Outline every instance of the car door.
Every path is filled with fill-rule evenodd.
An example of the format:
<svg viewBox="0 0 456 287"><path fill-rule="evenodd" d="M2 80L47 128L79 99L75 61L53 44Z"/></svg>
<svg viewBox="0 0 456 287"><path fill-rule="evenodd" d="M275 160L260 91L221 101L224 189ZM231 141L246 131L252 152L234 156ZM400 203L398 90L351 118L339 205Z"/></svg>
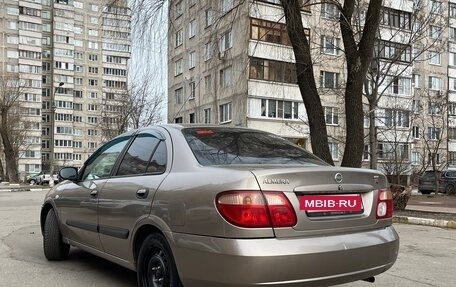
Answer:
<svg viewBox="0 0 456 287"><path fill-rule="evenodd" d="M165 138L162 133L152 130L148 130L138 134L134 139L123 156L122 160L119 164L116 173L105 184L100 194L98 206L100 239L105 252L129 261L133 260L131 252L130 241L133 230L138 221L148 216L150 212L151 205L155 192L166 176L166 165L168 156L167 145Z"/></svg>
<svg viewBox="0 0 456 287"><path fill-rule="evenodd" d="M99 238L98 229L98 217L97 213L99 192L108 179L115 164L119 156L131 137L129 136L123 136L115 139L103 146L88 159L85 165L80 172L78 181L65 184L61 193L55 202L57 206L61 220L64 224L64 229L63 234L73 240L96 249L102 249Z"/></svg>

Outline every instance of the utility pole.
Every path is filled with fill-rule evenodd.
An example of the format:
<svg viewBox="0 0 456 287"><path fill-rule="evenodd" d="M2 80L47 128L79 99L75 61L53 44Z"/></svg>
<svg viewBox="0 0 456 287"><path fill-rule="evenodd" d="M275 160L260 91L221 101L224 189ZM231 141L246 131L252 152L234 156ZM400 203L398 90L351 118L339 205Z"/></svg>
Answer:
<svg viewBox="0 0 456 287"><path fill-rule="evenodd" d="M50 164L50 173L51 177L53 176L54 172L54 167L55 147L55 112L56 108L55 101L55 95L58 89L64 85L65 84L61 81L57 87L56 86L51 96L51 119L50 117L51 123L51 127L50 134L51 138L50 143L50 156L49 160Z"/></svg>

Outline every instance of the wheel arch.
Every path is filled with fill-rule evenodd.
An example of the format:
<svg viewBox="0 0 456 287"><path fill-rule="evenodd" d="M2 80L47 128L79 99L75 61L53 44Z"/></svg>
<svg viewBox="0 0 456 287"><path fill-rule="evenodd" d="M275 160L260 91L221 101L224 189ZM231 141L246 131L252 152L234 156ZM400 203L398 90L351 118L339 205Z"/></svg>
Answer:
<svg viewBox="0 0 456 287"><path fill-rule="evenodd" d="M158 233L162 235L166 238L166 237L162 231L157 227L151 224L146 224L142 226L135 232L133 242L133 247L132 245L133 251L134 264L136 267L137 263L140 249L142 245L142 244L147 237L148 236L153 233Z"/></svg>
<svg viewBox="0 0 456 287"><path fill-rule="evenodd" d="M51 209L54 209L54 207L51 203L47 202L42 206L40 216L40 228L43 235L44 233L44 227L46 219L46 217L48 213Z"/></svg>

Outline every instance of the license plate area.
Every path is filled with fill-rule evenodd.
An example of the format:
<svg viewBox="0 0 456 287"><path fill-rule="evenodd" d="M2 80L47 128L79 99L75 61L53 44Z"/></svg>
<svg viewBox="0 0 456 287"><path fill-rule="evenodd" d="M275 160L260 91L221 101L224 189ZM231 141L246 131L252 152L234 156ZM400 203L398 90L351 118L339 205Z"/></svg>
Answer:
<svg viewBox="0 0 456 287"><path fill-rule="evenodd" d="M326 194L324 195L303 195L299 197L300 205L300 210L306 212L307 216L312 217L325 216L348 215L360 214L364 213L364 208L361 195L359 194Z"/></svg>

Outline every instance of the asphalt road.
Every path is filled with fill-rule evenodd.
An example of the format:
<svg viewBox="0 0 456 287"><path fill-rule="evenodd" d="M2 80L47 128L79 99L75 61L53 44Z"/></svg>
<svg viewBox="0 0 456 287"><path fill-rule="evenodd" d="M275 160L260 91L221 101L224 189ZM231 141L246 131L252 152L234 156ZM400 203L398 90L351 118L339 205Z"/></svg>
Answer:
<svg viewBox="0 0 456 287"><path fill-rule="evenodd" d="M10 192L0 190L0 286L43 286L50 287L57 286L61 287L84 286L108 286L112 287L123 286L136 286L136 277L135 273L79 250L75 248L71 248L69 260L59 262L47 262L42 251L42 238L39 226L39 210L46 191ZM439 228L423 226L403 225L394 225L401 236L401 245L399 257L392 269L377 277L375 283L359 282L342 285L344 287L390 287L394 286L409 287L456 287L456 230L447 230Z"/></svg>

